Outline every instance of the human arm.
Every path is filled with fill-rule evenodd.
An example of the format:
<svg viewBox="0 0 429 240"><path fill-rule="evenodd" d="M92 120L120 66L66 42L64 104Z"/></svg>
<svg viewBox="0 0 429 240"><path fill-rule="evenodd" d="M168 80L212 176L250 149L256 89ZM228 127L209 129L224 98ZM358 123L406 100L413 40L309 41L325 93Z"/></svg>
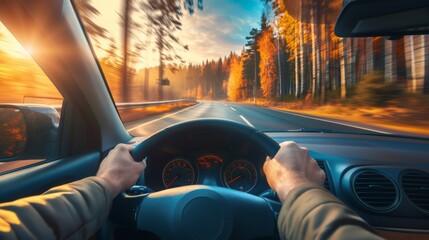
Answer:
<svg viewBox="0 0 429 240"><path fill-rule="evenodd" d="M318 167L317 163L309 154L308 149L299 147L295 142L284 142L276 156L272 159L267 159L264 165L264 170L269 184L277 193L283 205L278 218L278 227L281 239L381 239L367 223L338 199L323 188L322 185L325 178L324 172Z"/></svg>
<svg viewBox="0 0 429 240"><path fill-rule="evenodd" d="M121 191L126 189L136 182L141 173L145 167L145 162L136 163L132 158L129 153L132 147L120 144L114 149L109 154L103 161L96 176L88 178L53 188L41 195L21 199L8 203L0 204L0 239L87 239L95 233L108 216L113 198Z"/></svg>

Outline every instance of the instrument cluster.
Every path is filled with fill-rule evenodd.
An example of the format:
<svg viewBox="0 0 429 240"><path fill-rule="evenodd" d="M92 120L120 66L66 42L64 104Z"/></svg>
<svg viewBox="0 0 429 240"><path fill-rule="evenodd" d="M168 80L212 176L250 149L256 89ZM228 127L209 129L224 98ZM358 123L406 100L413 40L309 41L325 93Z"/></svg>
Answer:
<svg viewBox="0 0 429 240"><path fill-rule="evenodd" d="M150 173L145 177L147 185L151 187L155 190L159 190L183 186L196 184L218 186L224 187L244 192L252 192L257 185L262 171L262 164L255 163L252 159L248 159L243 157L226 157L221 154L204 153L191 157L180 157L161 160L162 164L157 164L158 172L163 172L160 174L161 182L154 179L159 179L154 172ZM152 169L157 168L152 166Z"/></svg>

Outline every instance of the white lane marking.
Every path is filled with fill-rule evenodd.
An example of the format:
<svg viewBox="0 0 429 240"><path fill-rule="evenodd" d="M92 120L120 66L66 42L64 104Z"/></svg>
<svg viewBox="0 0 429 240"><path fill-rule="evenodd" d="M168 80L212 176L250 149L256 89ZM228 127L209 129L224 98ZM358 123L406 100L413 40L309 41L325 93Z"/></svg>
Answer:
<svg viewBox="0 0 429 240"><path fill-rule="evenodd" d="M315 120L322 121L335 124L341 125L354 128L370 131L379 133L384 134L392 134L390 133L381 131L363 127L357 126L350 124L343 123L335 121L323 119L320 118L307 116L299 114L293 113L287 111L283 111L274 109L270 109L278 112L285 113L297 116Z"/></svg>
<svg viewBox="0 0 429 240"><path fill-rule="evenodd" d="M167 115L160 118L155 119L151 121L144 123L132 128L126 130L129 131L129 132L142 127L153 123L160 120L167 118L182 112L186 111L199 105L202 102L198 102L197 104L187 108L181 110Z"/></svg>
<svg viewBox="0 0 429 240"><path fill-rule="evenodd" d="M228 105L224 103L222 104L225 105L227 108L228 106Z"/></svg>
<svg viewBox="0 0 429 240"><path fill-rule="evenodd" d="M244 117L245 116L239 115L243 120L245 123L251 127L255 127Z"/></svg>
<svg viewBox="0 0 429 240"><path fill-rule="evenodd" d="M232 107L229 107L234 111L235 111L237 110Z"/></svg>

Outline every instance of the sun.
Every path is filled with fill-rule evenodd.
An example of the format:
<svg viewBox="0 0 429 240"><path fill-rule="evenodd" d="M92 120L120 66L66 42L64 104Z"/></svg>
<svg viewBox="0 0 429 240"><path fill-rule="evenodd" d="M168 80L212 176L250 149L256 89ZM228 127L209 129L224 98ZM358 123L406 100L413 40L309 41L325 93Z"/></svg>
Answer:
<svg viewBox="0 0 429 240"><path fill-rule="evenodd" d="M20 58L29 58L32 53L34 53L35 49L31 46L23 47L15 38L4 25L0 22L0 49L11 56L11 57Z"/></svg>

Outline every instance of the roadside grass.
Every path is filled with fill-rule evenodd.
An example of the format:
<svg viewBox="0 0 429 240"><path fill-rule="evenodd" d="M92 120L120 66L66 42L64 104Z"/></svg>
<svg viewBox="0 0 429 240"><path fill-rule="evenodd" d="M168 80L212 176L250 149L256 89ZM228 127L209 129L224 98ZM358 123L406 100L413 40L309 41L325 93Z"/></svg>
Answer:
<svg viewBox="0 0 429 240"><path fill-rule="evenodd" d="M119 109L119 113L123 122L125 123L129 122L150 116L161 114L188 107L193 105L197 103L184 102L186 103L178 102L180 103L162 104L164 105L154 106L148 106L136 108L126 109Z"/></svg>
<svg viewBox="0 0 429 240"><path fill-rule="evenodd" d="M300 100L289 99L281 101L275 100L257 99L256 104L280 110L284 110L292 112L341 120L355 122L363 124L402 132L405 134L413 134L429 136L429 99L424 95L401 95L399 98L388 101L385 106L373 106L361 103L353 99L334 99L322 105L318 99L312 99L309 95L306 99ZM253 100L248 100L246 103L253 104Z"/></svg>

